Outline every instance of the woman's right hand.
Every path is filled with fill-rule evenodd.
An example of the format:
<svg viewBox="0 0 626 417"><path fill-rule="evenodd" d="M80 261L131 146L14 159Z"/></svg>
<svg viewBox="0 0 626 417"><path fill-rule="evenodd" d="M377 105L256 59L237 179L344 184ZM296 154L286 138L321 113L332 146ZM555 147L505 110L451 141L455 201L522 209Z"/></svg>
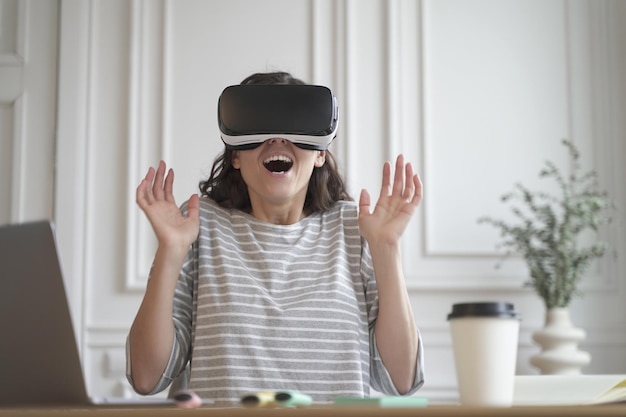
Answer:
<svg viewBox="0 0 626 417"><path fill-rule="evenodd" d="M199 198L197 194L192 195L188 202L188 214L185 218L181 213L174 199L173 192L174 172L170 168L165 177L166 165L161 160L156 171L151 166L146 175L137 188L136 193L136 202L147 217L155 233L161 247L181 250L186 253L189 247L197 238L199 231Z"/></svg>

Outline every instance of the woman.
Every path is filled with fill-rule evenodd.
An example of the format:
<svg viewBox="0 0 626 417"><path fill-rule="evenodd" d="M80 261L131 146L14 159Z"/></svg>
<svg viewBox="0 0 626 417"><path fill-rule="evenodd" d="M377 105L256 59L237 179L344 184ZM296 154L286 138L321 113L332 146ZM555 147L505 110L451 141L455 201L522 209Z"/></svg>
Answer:
<svg viewBox="0 0 626 417"><path fill-rule="evenodd" d="M174 175L161 161L157 169L151 168L137 189L137 202L148 218L159 241L146 292L128 337L128 379L138 393L151 394L163 390L190 363L189 385L199 396L213 400L216 405L235 405L243 394L264 390L298 390L311 395L316 403L329 403L337 396L369 396L370 387L390 395L411 394L423 384L421 340L414 321L403 275L399 243L404 230L422 198L420 177L398 156L392 180L391 164L385 163L380 197L372 213L369 192L362 190L358 207L349 197L330 151L301 149L290 141L277 137L264 142L254 149L235 151L228 149L216 159L209 179L200 184L201 196L192 195L179 211L172 194ZM304 84L287 73L252 74L241 84Z"/></svg>

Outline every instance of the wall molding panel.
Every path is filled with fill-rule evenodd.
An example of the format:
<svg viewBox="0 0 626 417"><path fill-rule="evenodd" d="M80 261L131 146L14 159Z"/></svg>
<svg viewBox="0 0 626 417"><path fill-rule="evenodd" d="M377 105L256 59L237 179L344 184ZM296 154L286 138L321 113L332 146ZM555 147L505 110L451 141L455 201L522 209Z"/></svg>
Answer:
<svg viewBox="0 0 626 417"><path fill-rule="evenodd" d="M136 187L145 174L146 167L151 166L157 159L165 159L162 155L166 146L162 129L164 117L163 86L163 46L165 37L164 30L164 2L158 1L132 0L129 104L127 152L128 158L127 168L128 172L127 213L127 241L129 246L126 262L127 269L126 273L125 288L129 291L143 291L149 275L149 270L156 247L156 242L151 228L143 213L136 204ZM154 149L160 149L161 157L155 155Z"/></svg>
<svg viewBox="0 0 626 417"><path fill-rule="evenodd" d="M32 138L27 137L24 124L27 110L27 102L24 96L25 91L25 73L27 69L25 62L26 35L28 20L28 13L25 4L8 2L3 4L1 12L12 17L3 21L9 20L14 24L2 29L2 40L7 39L9 44L2 47L9 53L3 54L3 76L10 76L10 81L1 84L11 86L13 91L8 92L6 99L10 104L12 119L12 145L11 172L9 176L12 180L10 187L11 192L9 201L12 203L8 221L22 221L25 211L27 187L26 181L27 177L26 173L28 158L27 151L29 142Z"/></svg>
<svg viewBox="0 0 626 417"><path fill-rule="evenodd" d="M25 64L24 53L28 11L23 3L5 2L0 5L0 14L3 18L3 23L0 27L0 73L2 80L0 87L1 120L7 124L0 129L1 141L0 148L3 154L1 171L3 175L2 187L3 195L10 196L0 206L0 222L5 223L22 221L25 215L26 207L27 180L26 171L28 164L27 146L32 139L26 135L24 127L24 120L27 110L26 106L27 102L24 98L26 65Z"/></svg>

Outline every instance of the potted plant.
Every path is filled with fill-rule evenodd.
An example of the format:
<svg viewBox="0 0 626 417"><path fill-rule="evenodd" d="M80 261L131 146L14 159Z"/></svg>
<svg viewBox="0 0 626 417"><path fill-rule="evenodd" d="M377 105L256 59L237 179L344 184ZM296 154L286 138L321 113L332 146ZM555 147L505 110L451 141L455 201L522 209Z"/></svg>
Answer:
<svg viewBox="0 0 626 417"><path fill-rule="evenodd" d="M515 253L521 255L529 269L530 278L525 284L533 289L542 300L546 309L546 327L534 334L533 339L543 347L542 353L531 358L531 363L541 369L542 373L580 373L580 368L589 363L589 354L570 348L585 338L584 330L573 328L569 315L569 307L573 298L581 295L578 285L593 261L604 256L607 248L607 243L597 240L585 246L581 241L584 234L590 232L596 237L601 225L610 222L608 211L611 207L607 192L599 189L596 170L581 174L580 153L571 141L564 139L563 143L569 152L572 173L566 176L561 173L554 163L548 161L540 172L540 178L550 178L556 181L560 191L557 195L531 190L518 183L513 191L502 196L501 200L506 203L517 202L521 204L511 207L517 222L511 223L490 217L481 217L478 223L487 223L499 229L503 241L497 246L506 249L505 258ZM570 349L561 349L562 344L567 344ZM563 358L563 351L570 358Z"/></svg>

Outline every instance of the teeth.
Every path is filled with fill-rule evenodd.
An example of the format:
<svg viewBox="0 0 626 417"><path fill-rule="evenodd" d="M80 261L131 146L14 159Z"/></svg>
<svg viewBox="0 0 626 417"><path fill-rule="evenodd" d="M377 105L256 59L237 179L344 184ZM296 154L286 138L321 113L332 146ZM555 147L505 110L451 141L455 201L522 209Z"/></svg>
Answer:
<svg viewBox="0 0 626 417"><path fill-rule="evenodd" d="M264 164L267 164L274 161L280 161L290 163L293 161L288 157L284 155L274 155L264 160Z"/></svg>

